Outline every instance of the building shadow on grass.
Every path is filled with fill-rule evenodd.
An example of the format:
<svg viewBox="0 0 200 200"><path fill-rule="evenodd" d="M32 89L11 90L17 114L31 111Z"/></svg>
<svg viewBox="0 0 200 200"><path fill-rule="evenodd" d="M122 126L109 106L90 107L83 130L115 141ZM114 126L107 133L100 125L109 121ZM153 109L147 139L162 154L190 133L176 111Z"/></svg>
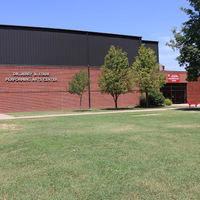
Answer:
<svg viewBox="0 0 200 200"><path fill-rule="evenodd" d="M200 108L198 107L187 107L185 108L177 108L176 110L189 111L200 111Z"/></svg>
<svg viewBox="0 0 200 200"><path fill-rule="evenodd" d="M132 107L130 108L116 108L118 109L114 108L109 108L95 109L91 109L79 110L75 110L73 111L79 113L84 112L94 112L109 111L113 111L128 110L134 110L135 108L136 107Z"/></svg>
<svg viewBox="0 0 200 200"><path fill-rule="evenodd" d="M103 110L108 111L122 110L133 110L136 108L134 107L126 107L124 108L116 108L118 109L114 108L105 108L101 109L103 112Z"/></svg>
<svg viewBox="0 0 200 200"><path fill-rule="evenodd" d="M89 109L85 109L81 110L75 110L73 111L79 113L84 112L91 112L93 110Z"/></svg>

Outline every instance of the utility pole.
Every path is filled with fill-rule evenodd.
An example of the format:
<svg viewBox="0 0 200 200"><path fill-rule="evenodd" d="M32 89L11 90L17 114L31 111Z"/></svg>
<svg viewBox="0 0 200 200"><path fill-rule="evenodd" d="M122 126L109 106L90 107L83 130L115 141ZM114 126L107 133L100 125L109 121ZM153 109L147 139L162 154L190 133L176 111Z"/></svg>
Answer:
<svg viewBox="0 0 200 200"><path fill-rule="evenodd" d="M87 48L87 61L88 73L88 77L90 80L90 71L89 56L89 40L88 31L86 34L87 40L87 44L86 42ZM90 83L88 86L88 99L89 103L88 101L89 105L89 109L91 109L91 100L90 87Z"/></svg>

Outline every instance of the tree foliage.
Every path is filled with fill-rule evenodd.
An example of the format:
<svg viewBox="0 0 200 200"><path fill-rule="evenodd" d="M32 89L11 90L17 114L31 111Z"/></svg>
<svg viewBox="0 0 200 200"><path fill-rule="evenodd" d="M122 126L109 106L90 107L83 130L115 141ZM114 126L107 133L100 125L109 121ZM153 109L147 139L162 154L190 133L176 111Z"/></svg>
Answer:
<svg viewBox="0 0 200 200"><path fill-rule="evenodd" d="M177 58L178 62L179 62L180 66L184 66L188 73L188 75L187 79L190 81L197 81L199 76L200 76L200 1L198 0L188 0L192 9L181 8L181 10L185 12L189 17L189 20L183 23L182 22L182 27L180 31L178 31L175 27L172 31L175 39L171 39L169 43L166 44L171 47L174 50L179 50L180 54Z"/></svg>
<svg viewBox="0 0 200 200"><path fill-rule="evenodd" d="M86 92L86 87L90 84L90 80L88 76L88 73L85 71L80 70L80 72L75 74L72 78L72 79L69 83L69 89L66 90L71 94L75 94L79 95L80 99L80 109L81 111L82 97L83 93Z"/></svg>
<svg viewBox="0 0 200 200"><path fill-rule="evenodd" d="M100 88L101 93L106 93L110 94L113 98L115 104L115 108L117 108L117 101L119 96L126 93L131 92L131 89L133 85L133 83L131 80L131 69L129 68L129 64L126 52L123 52L123 50L118 48L116 48L112 45L108 53L105 57L104 61L104 65L101 66L100 71L101 69L101 73L99 76L99 80L98 84Z"/></svg>
<svg viewBox="0 0 200 200"><path fill-rule="evenodd" d="M146 48L144 44L142 44L138 52L138 56L136 56L136 59L132 66L133 74L133 79L136 84L138 88L138 90L141 94L145 93L146 95L146 104L148 107L148 94L151 92L156 92L164 85L166 80L166 76L159 69L159 65L157 61L157 57L152 49L148 48Z"/></svg>

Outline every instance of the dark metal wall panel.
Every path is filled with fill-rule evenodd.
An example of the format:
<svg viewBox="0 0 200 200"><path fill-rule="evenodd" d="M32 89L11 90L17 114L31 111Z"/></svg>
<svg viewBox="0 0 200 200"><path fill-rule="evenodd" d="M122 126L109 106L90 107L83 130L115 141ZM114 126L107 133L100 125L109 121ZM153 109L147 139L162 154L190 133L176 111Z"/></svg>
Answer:
<svg viewBox="0 0 200 200"><path fill-rule="evenodd" d="M104 64L104 59L109 50L111 45L113 45L116 47L122 48L127 54L130 66L132 64L135 59L135 57L138 53L138 49L141 44L141 38L137 37L121 37L117 35L115 37L107 35L97 35L89 34L89 62L90 66L100 66Z"/></svg>
<svg viewBox="0 0 200 200"><path fill-rule="evenodd" d="M159 55L158 46L158 42L150 41L143 40L142 43L145 44L146 48L150 48L154 50L155 51L155 55L157 56L158 63L159 61Z"/></svg>
<svg viewBox="0 0 200 200"><path fill-rule="evenodd" d="M158 43L150 41L141 41L141 37L128 36L111 34L97 33L93 32L77 31L57 29L42 28L30 27L12 26L0 25L0 64L22 65L49 65L58 66L62 65L67 66L87 66L88 64L92 67L99 67L104 64L104 59L111 45L121 48L127 53L130 66L134 61L141 43L145 43L147 47L152 48L158 57Z"/></svg>
<svg viewBox="0 0 200 200"><path fill-rule="evenodd" d="M64 32L45 30L24 29L0 28L0 64L19 64L28 65L26 64L35 65L70 65L74 66L87 65L86 38L86 34L82 33Z"/></svg>

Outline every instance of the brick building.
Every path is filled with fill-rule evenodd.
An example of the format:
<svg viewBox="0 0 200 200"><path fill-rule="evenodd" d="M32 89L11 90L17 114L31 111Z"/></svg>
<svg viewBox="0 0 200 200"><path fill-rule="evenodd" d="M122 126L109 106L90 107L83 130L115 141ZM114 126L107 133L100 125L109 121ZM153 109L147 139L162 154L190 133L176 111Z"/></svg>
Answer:
<svg viewBox="0 0 200 200"><path fill-rule="evenodd" d="M98 75L100 72L100 67L104 62L104 58L108 51L111 45L118 46L127 52L129 63L132 64L140 46L143 42L147 47L153 48L158 58L158 42L152 41L145 41L140 37L88 32L57 29L42 28L15 26L0 25L0 113L50 110L58 110L79 109L79 98L75 95L69 94L66 90L68 83L73 75L81 69L88 71L91 81L90 87L83 97L82 109L95 108L107 108L114 107L114 103L112 97L106 94L100 94L98 86ZM186 78L186 72L165 72L168 77L168 82L162 90L165 96L171 98L174 103L182 103L189 99L193 99L200 103L200 98L199 94L200 82L191 83L187 83ZM132 94L119 95L118 107L125 107L138 105L140 95L136 92Z"/></svg>
<svg viewBox="0 0 200 200"><path fill-rule="evenodd" d="M200 80L195 82L188 82L186 81L187 75L187 73L183 71L165 71L165 73L167 76L167 82L163 88L161 88L161 91L165 97L171 99L173 103L178 104L183 103L187 103L187 100L194 100L198 103L200 103Z"/></svg>

